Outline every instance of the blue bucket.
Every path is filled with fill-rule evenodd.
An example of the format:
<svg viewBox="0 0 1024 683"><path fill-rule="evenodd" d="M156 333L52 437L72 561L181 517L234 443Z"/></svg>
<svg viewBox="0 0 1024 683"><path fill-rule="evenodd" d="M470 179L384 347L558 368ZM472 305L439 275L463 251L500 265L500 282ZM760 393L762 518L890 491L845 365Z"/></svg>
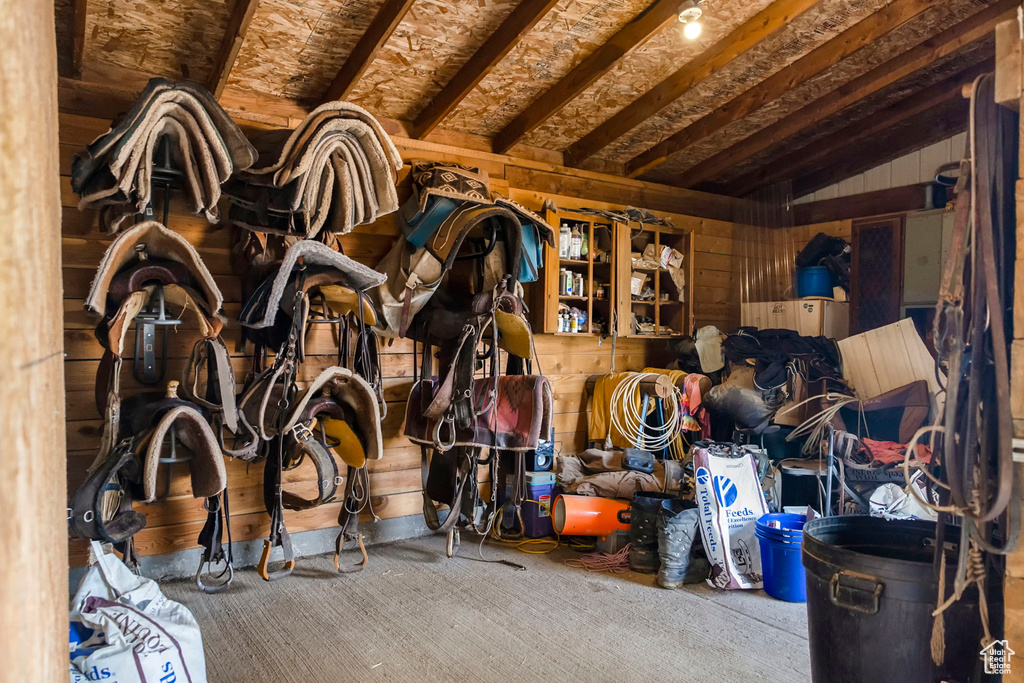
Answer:
<svg viewBox="0 0 1024 683"><path fill-rule="evenodd" d="M812 267L797 268L797 293L799 298L811 297L828 298L833 297L833 284L832 277L827 268L823 266L810 266Z"/></svg>
<svg viewBox="0 0 1024 683"><path fill-rule="evenodd" d="M758 519L755 525L755 533L759 540L764 588L769 595L777 599L790 602L806 602L806 585L805 572L801 559L801 545L803 538L803 527L806 521L805 516L785 513L769 513ZM779 529L768 525L773 522L778 523Z"/></svg>

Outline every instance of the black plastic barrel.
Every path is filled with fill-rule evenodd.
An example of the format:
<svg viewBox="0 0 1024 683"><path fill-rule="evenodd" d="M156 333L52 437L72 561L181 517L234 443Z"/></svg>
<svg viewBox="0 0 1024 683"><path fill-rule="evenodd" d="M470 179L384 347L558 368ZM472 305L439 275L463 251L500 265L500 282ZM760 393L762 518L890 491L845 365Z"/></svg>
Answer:
<svg viewBox="0 0 1024 683"><path fill-rule="evenodd" d="M816 519L805 526L802 559L806 571L808 627L812 677L816 683L858 683L879 681L922 682L952 681L965 683L985 680L980 657L982 629L976 588L967 589L962 599L945 610L945 659L939 667L932 662L930 641L939 586L933 565L936 531L935 523L918 521L893 521L861 516L845 516ZM947 525L945 544L947 555L946 591L952 591L960 529ZM1002 628L1002 605L989 603L990 625L995 634Z"/></svg>

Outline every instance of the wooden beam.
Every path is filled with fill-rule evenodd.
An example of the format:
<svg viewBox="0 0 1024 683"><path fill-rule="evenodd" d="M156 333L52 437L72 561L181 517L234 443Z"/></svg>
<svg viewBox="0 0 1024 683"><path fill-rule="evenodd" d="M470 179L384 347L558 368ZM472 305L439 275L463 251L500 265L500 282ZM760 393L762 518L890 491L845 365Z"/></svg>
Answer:
<svg viewBox="0 0 1024 683"><path fill-rule="evenodd" d="M726 126L738 120L774 100L862 48L902 25L925 10L938 4L941 0L895 0L895 2L868 16L853 26L717 109L636 157L627 163L626 172L631 178L639 176Z"/></svg>
<svg viewBox="0 0 1024 683"><path fill-rule="evenodd" d="M793 114L736 143L727 149L700 163L680 175L675 183L682 187L692 187L712 180L728 169L818 122L848 107L866 97L988 35L1000 21L1011 16L1019 5L1019 0L998 0L993 4L898 56L806 105Z"/></svg>
<svg viewBox="0 0 1024 683"><path fill-rule="evenodd" d="M632 20L538 98L504 128L494 136L493 148L496 153L503 153L533 130L540 126L569 102L609 71L619 59L635 48L641 45L667 25L677 21L681 0L657 0Z"/></svg>
<svg viewBox="0 0 1024 683"><path fill-rule="evenodd" d="M798 197L839 182L892 160L923 148L964 131L967 127L968 109L966 102L950 99L886 134L877 136L873 140L837 150L836 162L824 168L806 172L795 178L793 182L793 194Z"/></svg>
<svg viewBox="0 0 1024 683"><path fill-rule="evenodd" d="M547 12L557 4L557 0L522 0L511 13L456 74L419 114L413 124L413 137L422 138L436 128L453 109L477 86L520 40L522 36L533 28Z"/></svg>
<svg viewBox="0 0 1024 683"><path fill-rule="evenodd" d="M366 31L357 43L333 80L321 97L321 102L340 100L344 99L351 93L362 76L399 25L415 0L385 0Z"/></svg>
<svg viewBox="0 0 1024 683"><path fill-rule="evenodd" d="M832 199L794 205L794 225L800 226L913 211L927 209L926 202L927 195L925 185L920 184L893 188Z"/></svg>
<svg viewBox="0 0 1024 683"><path fill-rule="evenodd" d="M81 79L84 55L87 10L88 0L73 0L72 9L73 15L71 57L72 78Z"/></svg>
<svg viewBox="0 0 1024 683"><path fill-rule="evenodd" d="M565 153L565 165L575 166L596 153L677 99L695 85L776 31L785 26L797 16L814 5L817 0L777 0L651 89L567 149Z"/></svg>
<svg viewBox="0 0 1024 683"><path fill-rule="evenodd" d="M729 183L731 193L742 197L760 188L786 179L813 176L812 170L821 168L838 159L844 162L855 159L867 164L866 169L902 155L908 146L913 146L921 136L914 133L926 134L934 131L935 125L914 125L907 134L898 133L893 140L887 142L888 134L902 124L924 117L938 119L937 124L944 129L950 124L961 127L968 103L961 96L962 85L973 81L977 76L992 70L993 60L985 60L977 65L858 121L770 163L764 168L759 169ZM937 110L948 111L952 120L947 121L941 116L933 116ZM819 185L807 191L813 191L846 178L842 177ZM834 173L822 174L832 178Z"/></svg>
<svg viewBox="0 0 1024 683"><path fill-rule="evenodd" d="M223 91L235 63L249 26L259 4L259 0L235 0L228 22L227 28L207 83L208 88L215 98L219 98Z"/></svg>
<svg viewBox="0 0 1024 683"><path fill-rule="evenodd" d="M0 517L0 546L4 549L0 572L0 653L4 681L68 682L67 514L63 324L63 290L61 282L61 217L58 124L56 97L57 68L54 3L37 0L13 0L3 3L3 19L0 23L0 82L4 87L0 105L0 138L5 144L0 159L0 237L5 247L0 285L0 381L6 388L0 409L0 440L4 445L4 474L0 479L0 497L8 512Z"/></svg>

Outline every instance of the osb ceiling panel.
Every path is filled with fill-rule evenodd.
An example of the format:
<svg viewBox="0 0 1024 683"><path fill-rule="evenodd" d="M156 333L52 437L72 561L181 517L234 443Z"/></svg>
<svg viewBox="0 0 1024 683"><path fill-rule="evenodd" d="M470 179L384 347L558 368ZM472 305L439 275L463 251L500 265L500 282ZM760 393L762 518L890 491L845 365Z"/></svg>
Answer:
<svg viewBox="0 0 1024 683"><path fill-rule="evenodd" d="M417 0L376 59L360 81L349 99L369 108L376 114L410 121L469 59L518 4L515 0Z"/></svg>
<svg viewBox="0 0 1024 683"><path fill-rule="evenodd" d="M545 124L523 139L528 144L553 149L563 149L593 129L657 84L770 4L772 0L718 0L707 5L700 39L692 41L683 37L680 23L672 23L644 44L621 59L612 70L588 88Z"/></svg>
<svg viewBox="0 0 1024 683"><path fill-rule="evenodd" d="M890 60L943 30L969 16L987 4L978 0L946 0L942 5L934 7L797 87L743 119L733 123L670 159L650 173L649 177L668 178L676 175L739 142L750 135L790 115L849 81ZM891 97L886 102L893 103Z"/></svg>
<svg viewBox="0 0 1024 683"><path fill-rule="evenodd" d="M600 152L599 157L621 162L625 162L681 129L708 114L857 23L888 3L890 0L823 0L796 18L782 30L766 39L693 88L669 106ZM758 117L758 111L750 116Z"/></svg>
<svg viewBox="0 0 1024 683"><path fill-rule="evenodd" d="M443 123L444 127L477 134L493 135L620 29L649 6L652 0L561 0L511 51Z"/></svg>
<svg viewBox="0 0 1024 683"><path fill-rule="evenodd" d="M313 100L323 93L356 43L365 31L383 0L307 0L303 2L290 2L286 0L261 0L250 26L228 83L229 87L250 90L292 99Z"/></svg>
<svg viewBox="0 0 1024 683"><path fill-rule="evenodd" d="M84 54L84 63L118 66L150 74L176 78L184 77L202 81L207 79L226 30L228 10L224 0L177 0L173 2L158 0L91 0L87 5Z"/></svg>
<svg viewBox="0 0 1024 683"><path fill-rule="evenodd" d="M864 120L891 105L919 93L924 93L933 86L991 57L994 53L994 39L990 37L979 41L884 89L847 109L737 165L715 181L726 182L769 165L774 161L794 151L802 148L849 125L853 121Z"/></svg>

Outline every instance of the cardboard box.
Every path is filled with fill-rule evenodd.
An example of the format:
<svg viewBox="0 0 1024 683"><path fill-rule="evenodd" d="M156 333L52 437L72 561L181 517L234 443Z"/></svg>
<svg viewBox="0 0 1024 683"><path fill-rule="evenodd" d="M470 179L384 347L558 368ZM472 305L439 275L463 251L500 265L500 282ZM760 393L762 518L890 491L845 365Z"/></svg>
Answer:
<svg viewBox="0 0 1024 683"><path fill-rule="evenodd" d="M741 306L741 325L756 327L762 329L789 329L797 331L801 336L824 336L840 340L849 336L849 303L820 298L807 298L789 301L747 303Z"/></svg>

